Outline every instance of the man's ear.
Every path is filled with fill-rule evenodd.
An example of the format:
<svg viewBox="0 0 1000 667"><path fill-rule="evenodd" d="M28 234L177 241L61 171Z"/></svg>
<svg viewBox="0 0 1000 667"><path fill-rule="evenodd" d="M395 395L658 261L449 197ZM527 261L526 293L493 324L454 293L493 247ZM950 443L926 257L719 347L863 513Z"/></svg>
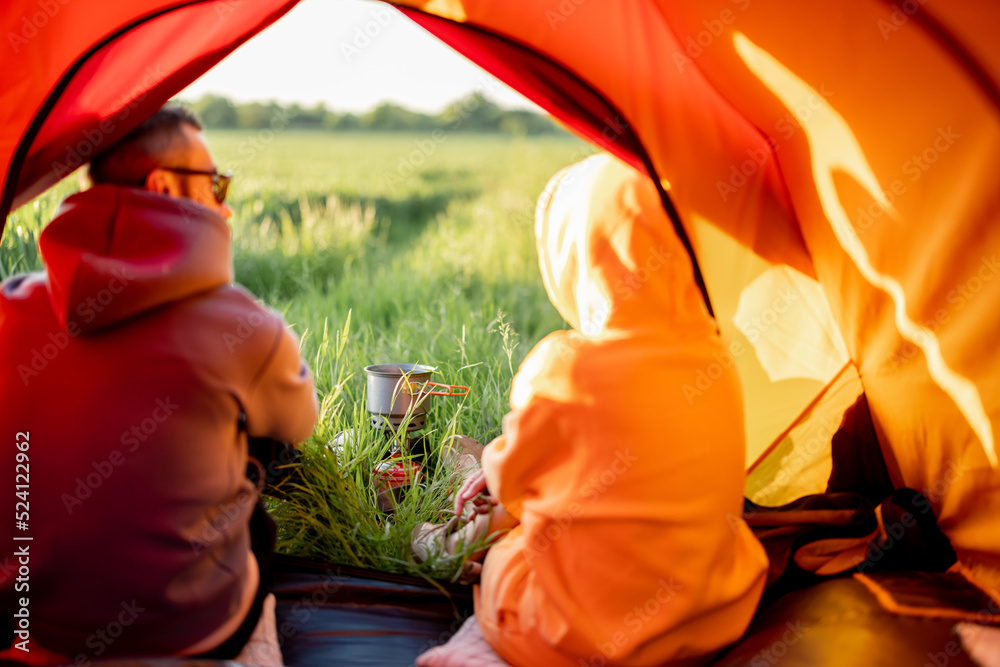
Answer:
<svg viewBox="0 0 1000 667"><path fill-rule="evenodd" d="M145 188L149 191L174 197L180 196L180 189L176 178L167 171L158 168L150 171L146 178L145 184Z"/></svg>

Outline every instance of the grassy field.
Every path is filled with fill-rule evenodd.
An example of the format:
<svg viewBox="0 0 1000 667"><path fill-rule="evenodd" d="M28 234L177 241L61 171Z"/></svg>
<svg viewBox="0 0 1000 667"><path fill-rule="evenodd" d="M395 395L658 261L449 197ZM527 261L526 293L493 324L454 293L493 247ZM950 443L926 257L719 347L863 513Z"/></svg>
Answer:
<svg viewBox="0 0 1000 667"><path fill-rule="evenodd" d="M323 409L302 467L306 484L273 508L281 523L280 549L299 555L376 569L449 579L456 571L458 560L415 565L409 555L409 531L418 521L439 520L457 480L444 467L426 466L425 487L408 494L391 520L374 508L373 466L388 454L388 445L370 431L364 405L364 365L394 362L427 363L439 368L435 381L472 387L467 399L436 399L431 415L434 443L457 431L487 442L499 434L513 372L532 345L546 333L565 326L545 295L538 272L532 231L534 202L552 173L592 152L583 143L568 137L520 138L482 135L275 133L268 131L214 131L208 136L220 167L236 172L231 190L236 279L283 314L302 338L302 352L312 367ZM11 215L0 252L2 274L39 267L35 246L38 231L74 184L67 183ZM325 445L339 430L357 428L357 438L336 460Z"/></svg>

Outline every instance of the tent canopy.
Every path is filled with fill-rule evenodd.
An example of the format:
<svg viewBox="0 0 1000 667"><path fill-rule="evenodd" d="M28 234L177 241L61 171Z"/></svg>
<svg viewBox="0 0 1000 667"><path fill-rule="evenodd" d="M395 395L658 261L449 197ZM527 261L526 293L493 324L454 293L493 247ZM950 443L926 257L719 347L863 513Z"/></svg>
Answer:
<svg viewBox="0 0 1000 667"><path fill-rule="evenodd" d="M963 561L994 585L1000 584L1000 532L991 529L1000 508L996 434L1000 411L1000 347L994 345L1000 301L1000 195L994 171L1000 163L1000 5L962 0L941 5L875 0L822 4L775 0L588 0L413 0L397 4L406 15L546 109L575 132L651 175L678 233L689 246L729 352L717 363L738 365L746 403L750 494L756 501L777 502L822 489L829 469L829 441L844 411L864 390L894 482L923 491ZM295 5L297 0L50 0L11 0L0 17L8 43L0 70L0 164L3 218L123 135L194 79ZM692 402L711 389L712 365L679 388Z"/></svg>

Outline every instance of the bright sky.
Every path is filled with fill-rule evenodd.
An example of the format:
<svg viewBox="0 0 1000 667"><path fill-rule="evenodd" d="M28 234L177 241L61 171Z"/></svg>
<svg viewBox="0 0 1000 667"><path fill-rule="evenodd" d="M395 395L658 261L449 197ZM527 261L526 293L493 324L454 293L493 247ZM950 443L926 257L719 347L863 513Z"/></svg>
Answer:
<svg viewBox="0 0 1000 667"><path fill-rule="evenodd" d="M304 0L283 18L232 54L179 94L183 99L195 99L206 93L222 94L239 101L275 99L284 103L295 101L309 105L322 101L335 111L365 111L384 101L393 101L415 110L436 113L455 100L479 89L501 106L538 109L533 104L485 72L385 3L362 0Z"/></svg>

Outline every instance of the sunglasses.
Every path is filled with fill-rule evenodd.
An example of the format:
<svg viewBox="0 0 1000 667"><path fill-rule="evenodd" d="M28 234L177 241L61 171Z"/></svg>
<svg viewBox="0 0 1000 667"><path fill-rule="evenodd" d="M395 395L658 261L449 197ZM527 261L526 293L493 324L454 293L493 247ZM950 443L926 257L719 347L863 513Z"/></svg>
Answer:
<svg viewBox="0 0 1000 667"><path fill-rule="evenodd" d="M211 176L212 180L212 188L213 196L220 205L224 203L227 196L228 190L233 177L231 172L219 173L216 169L211 171L172 167L157 167L160 169L174 173L188 175L202 175Z"/></svg>

